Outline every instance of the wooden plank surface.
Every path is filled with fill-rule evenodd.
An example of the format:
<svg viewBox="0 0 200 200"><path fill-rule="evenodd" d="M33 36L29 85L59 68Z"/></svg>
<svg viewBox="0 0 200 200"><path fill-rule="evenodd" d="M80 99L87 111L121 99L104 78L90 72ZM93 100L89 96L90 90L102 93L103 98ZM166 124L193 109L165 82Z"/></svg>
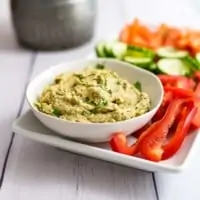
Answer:
<svg viewBox="0 0 200 200"><path fill-rule="evenodd" d="M17 116L20 105L24 91L25 84L26 84L30 66L30 63L32 59L32 53L24 50L20 50L15 40L9 17L8 6L7 2L4 0L1 2L0 23L0 91L1 89L0 108L1 112L0 119L0 130L1 128L0 135L0 175L1 177L4 166L4 163L11 139L12 134L11 133L11 125L16 116Z"/></svg>
<svg viewBox="0 0 200 200"><path fill-rule="evenodd" d="M199 173L200 165L200 159L199 155L200 149L200 140L199 138L197 147L196 147L192 156L188 161L188 163L185 169L179 174L156 174L156 180L158 188L159 195L161 200L169 200L173 199L180 200L199 200L200 198L200 192L199 188L200 182L200 177Z"/></svg>
<svg viewBox="0 0 200 200"><path fill-rule="evenodd" d="M24 87L27 80L31 59L31 54L24 52L8 53L4 53L0 51L0 58L1 62L0 67L1 68L0 73L0 90L2 91L1 95L0 106L1 113L0 118L0 125L1 129L0 134L1 139L0 140L0 175L3 169L4 162L11 139L11 125L13 121L17 116L20 105L24 91Z"/></svg>
<svg viewBox="0 0 200 200"><path fill-rule="evenodd" d="M100 199L109 200L134 199L141 200L145 199L154 200L156 199L152 177L152 173L143 172L138 170L114 165L105 162L92 159L59 150L30 140L17 135L16 135L12 146L2 188L1 199L6 200L18 199L22 200L31 199L43 200L66 199L96 200ZM121 20L120 11L119 1L111 1L101 0L99 3L99 18L98 16L99 26L97 29L96 38L101 38L101 36L108 35L110 32L118 30L121 26L116 22ZM39 53L34 66L32 77L36 75L53 64L86 56L90 52L91 46L89 43L89 45L76 50L53 53ZM110 7L114 16L109 19L110 13ZM27 104L25 104L23 110L24 112L27 108ZM109 8L105 6L109 4Z"/></svg>
<svg viewBox="0 0 200 200"><path fill-rule="evenodd" d="M1 95L0 106L1 113L0 118L0 125L1 129L0 134L1 139L0 140L0 172L1 174L4 162L11 137L11 125L13 121L17 115L25 88L24 87L27 80L31 59L30 53L23 52L11 53L4 53L0 51L0 58L1 62L0 67L1 68L0 75L0 90L2 91Z"/></svg>

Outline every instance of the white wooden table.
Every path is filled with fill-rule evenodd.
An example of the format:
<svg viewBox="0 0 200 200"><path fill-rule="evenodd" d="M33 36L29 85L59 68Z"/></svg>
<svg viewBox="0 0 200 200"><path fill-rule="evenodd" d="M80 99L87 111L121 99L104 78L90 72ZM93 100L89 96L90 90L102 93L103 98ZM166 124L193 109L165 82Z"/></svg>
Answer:
<svg viewBox="0 0 200 200"><path fill-rule="evenodd" d="M141 171L112 164L61 151L52 147L41 144L14 134L11 131L11 125L14 119L22 114L28 107L24 100L24 93L29 80L37 74L46 69L51 65L66 61L84 57L92 51L94 42L74 50L58 52L35 52L24 50L19 48L15 40L10 21L8 2L7 0L1 0L0 5L0 88L1 92L0 99L0 197L1 200L136 200L200 200L200 190L198 185L200 184L200 156L196 155L190 162L186 170L179 174L158 174ZM193 11L191 4L188 0L165 1L161 0L153 0L149 1L143 0L138 1L134 0L99 0L98 16L96 30L96 34L94 40L108 36L108 35L117 34L122 25L137 16L151 23L156 23L162 21L177 25L187 25L200 27L200 23L197 12Z"/></svg>

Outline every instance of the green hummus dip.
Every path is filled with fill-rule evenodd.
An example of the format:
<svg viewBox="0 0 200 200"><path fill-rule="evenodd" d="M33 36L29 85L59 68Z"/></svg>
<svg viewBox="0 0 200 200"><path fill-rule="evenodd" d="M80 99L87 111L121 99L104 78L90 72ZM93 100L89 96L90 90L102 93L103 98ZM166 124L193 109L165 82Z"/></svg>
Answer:
<svg viewBox="0 0 200 200"><path fill-rule="evenodd" d="M139 116L149 111L150 107L150 99L146 93L140 91L132 84L125 80L116 73L106 68L102 65L98 65L95 67L89 67L80 72L68 74L62 74L56 77L53 84L46 87L35 104L39 111L54 116L67 120L77 122L100 123L121 121L130 119L134 117Z"/></svg>

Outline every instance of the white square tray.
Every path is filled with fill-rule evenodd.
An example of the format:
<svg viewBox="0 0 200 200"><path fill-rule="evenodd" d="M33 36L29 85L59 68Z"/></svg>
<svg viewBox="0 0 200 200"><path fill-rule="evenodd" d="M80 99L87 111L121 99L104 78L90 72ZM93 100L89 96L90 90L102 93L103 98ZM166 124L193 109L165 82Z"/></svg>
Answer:
<svg viewBox="0 0 200 200"><path fill-rule="evenodd" d="M30 110L22 116L15 121L13 125L13 132L20 134L36 141L56 147L79 154L92 157L98 159L104 160L110 162L144 170L148 171L167 172L178 172L182 170L186 163L188 163L189 159L195 151L195 145L197 145L199 137L197 132L188 136L185 141L181 148L174 157L165 161L160 162L156 163L140 158L125 155L117 153L111 151L107 143L95 144L86 144L71 140L55 133L45 127L38 121ZM131 142L135 139L133 137L129 137L129 141Z"/></svg>

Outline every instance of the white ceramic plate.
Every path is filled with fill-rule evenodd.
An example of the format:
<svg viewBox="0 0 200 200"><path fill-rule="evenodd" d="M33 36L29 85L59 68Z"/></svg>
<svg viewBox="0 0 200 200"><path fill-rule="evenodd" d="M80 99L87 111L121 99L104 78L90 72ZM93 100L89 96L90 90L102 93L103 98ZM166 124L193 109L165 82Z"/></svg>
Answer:
<svg viewBox="0 0 200 200"><path fill-rule="evenodd" d="M13 132L20 134L36 141L56 147L79 154L84 155L114 163L123 165L144 170L158 172L180 172L186 165L191 157L195 152L195 145L197 145L199 138L199 134L195 133L188 136L185 141L180 150L176 154L175 156L168 160L156 163L139 158L130 156L123 155L115 152L111 151L107 143L97 144L86 144L70 140L60 135L58 135L45 127L34 117L33 113L29 109L29 111L15 121L13 125ZM134 138L129 136L129 142L133 142Z"/></svg>

